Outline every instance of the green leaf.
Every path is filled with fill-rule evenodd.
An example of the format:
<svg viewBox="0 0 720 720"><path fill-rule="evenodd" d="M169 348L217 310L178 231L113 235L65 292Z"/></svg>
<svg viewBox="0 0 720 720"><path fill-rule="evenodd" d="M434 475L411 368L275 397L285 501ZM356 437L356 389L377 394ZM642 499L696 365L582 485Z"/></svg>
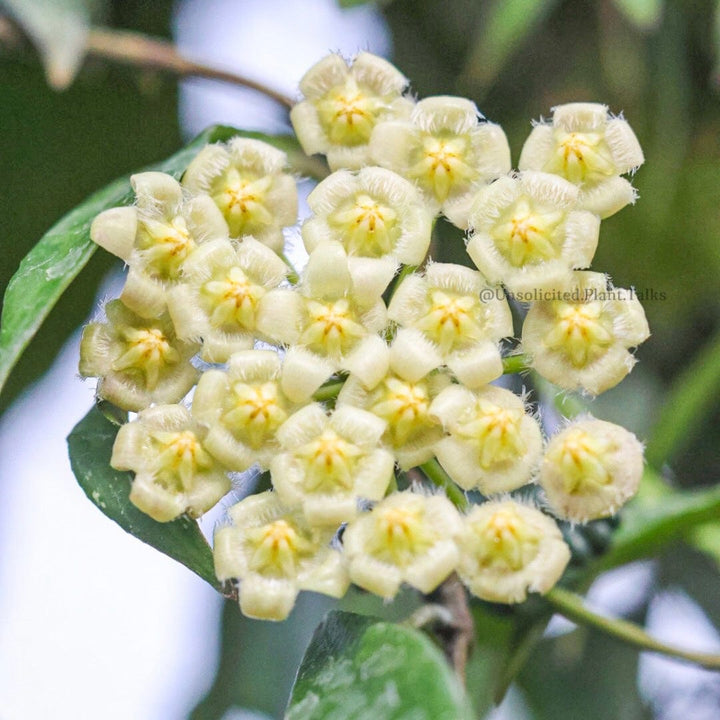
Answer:
<svg viewBox="0 0 720 720"><path fill-rule="evenodd" d="M107 208L130 203L134 199L128 176L117 180L93 195L53 226L23 260L8 284L4 298L0 332L0 390L24 350L62 294L89 260L97 247L91 240L89 234L90 224L96 215ZM168 159L149 168L169 173L179 178L189 163L206 143L226 140L236 135L259 138L275 144L285 150L293 147L290 140L283 138L272 138L256 133L242 132L231 127L215 126L202 133L186 147Z"/></svg>
<svg viewBox="0 0 720 720"><path fill-rule="evenodd" d="M30 38L41 56L49 85L58 90L64 89L70 85L81 65L85 55L87 35L92 17L102 13L106 4L105 0L3 0L1 4L6 7Z"/></svg>
<svg viewBox="0 0 720 720"><path fill-rule="evenodd" d="M168 523L159 523L137 509L129 500L132 473L114 470L110 465L113 444L118 430L118 426L106 418L98 408L93 407L76 426L68 437L68 442L71 465L75 477L88 498L108 517L117 523L126 531L189 568L204 580L218 590L218 584L214 573L212 552L196 522L184 517Z"/></svg>
<svg viewBox="0 0 720 720"><path fill-rule="evenodd" d="M529 658L542 639L553 613L543 608L525 616L518 614L513 630L508 642L507 652L503 658L499 668L499 673L494 690L494 702L500 705L511 684L526 664Z"/></svg>
<svg viewBox="0 0 720 720"><path fill-rule="evenodd" d="M331 611L317 629L300 666L285 720L365 720L371 718L386 720L470 720L473 714L462 687L441 652L428 637L418 630L350 613Z"/></svg>
<svg viewBox="0 0 720 720"><path fill-rule="evenodd" d="M720 519L720 487L714 487L708 490L648 492L623 509L621 524L615 532L609 551L595 564L590 566L592 574L654 554L678 537L684 536L702 524ZM642 484L656 485L655 476L648 470Z"/></svg>
<svg viewBox="0 0 720 720"><path fill-rule="evenodd" d="M711 413L716 409L720 391L720 333L702 349L678 377L663 404L646 449L646 458L653 467L658 468L687 446Z"/></svg>
<svg viewBox="0 0 720 720"><path fill-rule="evenodd" d="M660 22L664 5L663 0L614 0L614 4L623 15L634 25L639 29L644 31L657 27Z"/></svg>
<svg viewBox="0 0 720 720"><path fill-rule="evenodd" d="M265 713L274 718L282 717L297 671L315 628L335 601L326 596L309 592L301 592L288 619L281 623L250 619L242 615L237 603L229 600L224 603L220 634L221 643L217 661L215 679L205 695L189 714L188 720L214 720L234 716L230 708L248 708ZM269 680L268 668L272 668L272 680Z"/></svg>
<svg viewBox="0 0 720 720"><path fill-rule="evenodd" d="M491 85L507 61L557 4L557 0L505 0L494 3L490 6L473 44L473 49L464 71L465 81L484 87Z"/></svg>

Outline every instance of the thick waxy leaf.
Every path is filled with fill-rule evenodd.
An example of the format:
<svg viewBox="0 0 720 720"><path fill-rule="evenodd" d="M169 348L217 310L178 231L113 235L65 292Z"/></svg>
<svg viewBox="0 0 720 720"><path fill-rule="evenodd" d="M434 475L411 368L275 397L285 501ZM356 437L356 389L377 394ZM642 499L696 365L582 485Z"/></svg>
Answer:
<svg viewBox="0 0 720 720"><path fill-rule="evenodd" d="M91 240L89 234L91 222L97 214L106 209L132 202L133 196L128 176L116 181L93 195L53 226L23 260L8 285L5 293L0 331L0 390L20 356L62 294L89 260L97 247ZM179 178L195 155L208 143L226 140L236 135L255 137L275 144L283 150L292 149L288 139L267 137L256 133L245 133L229 127L215 126L202 133L186 147L168 159L147 169L164 171Z"/></svg>
<svg viewBox="0 0 720 720"><path fill-rule="evenodd" d="M329 613L316 631L300 667L285 720L358 720L367 718L429 720L470 720L473 714L459 682L441 652L426 635L417 630L355 614L334 611Z"/></svg>
<svg viewBox="0 0 720 720"><path fill-rule="evenodd" d="M104 514L117 523L126 531L186 566L214 587L218 587L214 572L212 552L196 522L184 517L168 523L159 523L137 509L129 500L129 496L132 473L117 471L110 467L111 454L118 427L98 409L94 407L76 426L68 437L68 442L71 466L77 480L86 495Z"/></svg>

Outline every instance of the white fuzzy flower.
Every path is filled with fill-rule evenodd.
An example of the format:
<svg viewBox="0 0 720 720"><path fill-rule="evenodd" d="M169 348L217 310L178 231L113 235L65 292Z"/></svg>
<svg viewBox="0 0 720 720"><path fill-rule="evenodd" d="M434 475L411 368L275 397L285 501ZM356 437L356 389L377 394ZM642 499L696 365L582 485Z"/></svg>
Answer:
<svg viewBox="0 0 720 720"><path fill-rule="evenodd" d="M112 451L111 466L119 470L129 470L135 473L130 494L130 502L159 522L167 522L185 513L193 517L198 517L214 506L230 489L231 483L223 467L205 449L202 442L207 430L193 420L188 409L179 405L159 405L140 412L135 420L122 426L118 432Z"/></svg>
<svg viewBox="0 0 720 720"><path fill-rule="evenodd" d="M477 504L465 519L464 532L459 536L460 559L457 572L461 579L473 594L484 600L503 603L517 603L525 600L528 592L544 593L551 589L562 575L570 559L570 550L554 520L538 510L509 500Z"/></svg>
<svg viewBox="0 0 720 720"><path fill-rule="evenodd" d="M420 265L425 258L430 243L433 217L425 205L423 197L412 184L392 171L377 167L366 167L355 173L343 170L334 173L320 183L308 197L308 203L314 215L303 224L302 234L306 249L310 253L321 243L337 239L347 251L349 270L357 286L372 284L371 292L381 294L392 278L399 264Z"/></svg>
<svg viewBox="0 0 720 720"><path fill-rule="evenodd" d="M542 301L532 304L524 321L522 332L522 347L532 357L532 367L548 380L563 388L598 394L616 385L630 372L636 361L628 349L638 345L649 337L649 329L643 308L632 290L609 287L606 276L599 273L576 271L572 285L565 292L558 295L563 299Z"/></svg>
<svg viewBox="0 0 720 720"><path fill-rule="evenodd" d="M502 338L513 335L512 317L507 301L499 295L491 292L480 273L459 265L439 263L430 263L424 275L415 273L405 277L395 291L388 309L388 318L402 327L420 332L432 345L437 365L447 365L458 380L469 387L477 387L495 379L502 374L502 362L497 342Z"/></svg>
<svg viewBox="0 0 720 720"><path fill-rule="evenodd" d="M366 52L360 52L349 65L339 54L332 54L324 58L307 71L299 83L305 99L293 107L290 118L300 143L307 154L321 153L326 155L330 168L334 170L342 168L355 169L369 163L368 141L377 122L386 119L408 117L413 103L401 94L409 82L393 65L381 58Z"/></svg>
<svg viewBox="0 0 720 720"><path fill-rule="evenodd" d="M276 493L270 491L245 498L227 511L232 524L217 530L214 537L215 572L221 582L232 580L239 581L239 601L242 612L248 617L278 621L286 619L293 607L299 590L307 590L342 598L349 584L341 553L329 546L334 530L322 532L309 527L300 513L292 512L283 507Z"/></svg>
<svg viewBox="0 0 720 720"><path fill-rule="evenodd" d="M465 490L477 488L486 495L511 491L529 482L542 454L542 435L537 421L527 413L522 399L506 389L489 386L474 392L460 385L450 385L437 396L430 407L430 413L440 419L449 436L439 441L435 448L436 458L453 480Z"/></svg>
<svg viewBox="0 0 720 720"><path fill-rule="evenodd" d="M300 286L294 289L276 289L267 294L258 314L257 327L263 334L289 346L284 361L283 389L290 398L304 398L310 395L334 372L342 370L354 373L366 384L373 384L386 370L380 358L384 343L378 334L387 326L386 308L379 294L369 297L357 291L349 271L348 259L342 245L336 242L327 242L317 246L310 256Z"/></svg>
<svg viewBox="0 0 720 720"><path fill-rule="evenodd" d="M345 404L365 409L387 422L387 428L383 437L386 444L391 447L401 468L408 469L432 459L434 448L443 435L442 427L436 417L430 413L430 406L434 399L451 381L445 372L434 372L436 365L432 345L419 332L410 330L399 336L390 348L384 346L378 349L377 358L364 358L365 363L376 365L385 364L385 373L372 385L366 385L357 377L351 374L345 383L337 399L338 408Z"/></svg>
<svg viewBox="0 0 720 720"><path fill-rule="evenodd" d="M480 115L474 103L464 98L447 96L425 98L414 107L410 121L390 121L379 123L373 132L370 144L371 157L374 163L390 169L416 183L423 192L432 211L441 210L453 224L465 229L474 193L485 183L510 171L510 151L505 134L498 125L479 121Z"/></svg>
<svg viewBox="0 0 720 720"><path fill-rule="evenodd" d="M329 418L319 404L311 404L292 415L277 431L282 451L273 458L270 465L272 483L283 503L289 507L301 506L306 520L313 526L321 525L338 526L356 516L358 499L377 501L383 497L393 475L394 455L379 445L386 424L373 414L348 406L337 408Z"/></svg>
<svg viewBox="0 0 720 720"><path fill-rule="evenodd" d="M225 144L219 143L206 146L191 163L183 176L182 184L192 192L210 195L226 220L231 238L241 238L249 234L278 253L283 249L282 228L297 223L297 191L294 179L283 171L288 162L286 154L267 143L255 139L236 137Z"/></svg>
<svg viewBox="0 0 720 720"><path fill-rule="evenodd" d="M168 311L180 339L202 340L201 357L208 362L223 363L235 352L252 348L254 341L260 334L256 326L256 320L268 291L279 285L289 270L284 262L268 247L248 235L237 247L228 240L216 240L203 244L184 264L182 282L167 292Z"/></svg>
<svg viewBox="0 0 720 720"><path fill-rule="evenodd" d="M579 206L605 219L636 199L636 194L631 184L620 176L634 170L644 163L643 152L633 131L624 119L612 116L605 105L588 103L571 103L553 108L552 124L540 123L534 127L523 148L519 163L519 170L539 170L560 175L580 187Z"/></svg>
<svg viewBox="0 0 720 720"><path fill-rule="evenodd" d="M590 418L581 418L550 439L541 467L539 482L543 488L552 512L562 518L577 522L583 522L612 515L637 492L643 471L643 446L632 433L615 424Z"/></svg>
<svg viewBox="0 0 720 720"><path fill-rule="evenodd" d="M298 404L290 401L282 389L282 366L277 352L264 350L248 350L236 353L230 358L227 371L209 370L203 373L193 397L193 416L210 429L203 443L210 453L233 471L244 471L257 462L262 468L267 468L280 447L276 434L278 429L297 408Z"/></svg>
<svg viewBox="0 0 720 720"><path fill-rule="evenodd" d="M475 199L469 222L473 231L467 246L468 253L475 264L490 282L503 284L513 293L519 294L540 290L565 288L572 280L572 270L590 266L597 246L600 222L598 217L590 212L577 209L578 188L555 174L527 171L515 176L504 177L479 191Z"/></svg>
<svg viewBox="0 0 720 720"><path fill-rule="evenodd" d="M208 197L185 198L180 185L172 176L158 172L147 172L131 176L131 183L136 195L136 206L113 208L100 213L92 223L90 234L95 243L125 261L129 270L121 298L127 307L143 317L159 317L166 309L166 290L179 281L183 265L199 245L213 239L227 237L228 228L219 211Z"/></svg>
<svg viewBox="0 0 720 720"><path fill-rule="evenodd" d="M461 527L461 518L452 503L443 496L427 496L410 492L398 492L391 495L374 507L371 512L358 517L349 523L343 535L343 547L348 563L350 578L356 585L390 600L396 594L404 581L424 593L430 593L453 572L458 560L458 550L454 540Z"/></svg>
<svg viewBox="0 0 720 720"><path fill-rule="evenodd" d="M120 299L105 304L107 323L95 322L88 324L84 329L81 342L79 372L84 377L99 377L96 395L126 410L139 411L154 403L166 404L178 402L186 395L197 380L198 372L189 361L199 348L198 344L178 341L169 317L165 315L153 320L140 317L126 307Z"/></svg>

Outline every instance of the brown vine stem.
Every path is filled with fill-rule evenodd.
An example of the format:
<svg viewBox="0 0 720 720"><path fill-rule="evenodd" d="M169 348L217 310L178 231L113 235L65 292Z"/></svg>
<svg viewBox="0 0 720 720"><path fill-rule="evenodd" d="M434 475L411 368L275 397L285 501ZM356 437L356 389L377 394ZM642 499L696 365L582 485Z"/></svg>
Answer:
<svg viewBox="0 0 720 720"><path fill-rule="evenodd" d="M449 611L452 619L451 624L443 633L445 651L456 673L463 684L465 684L466 666L474 636L474 623L469 609L466 592L457 575L453 573L439 588L439 592L442 603Z"/></svg>
<svg viewBox="0 0 720 720"><path fill-rule="evenodd" d="M467 662L474 637L474 625L465 590L457 576L454 572L435 592L439 595L440 603L428 603L420 606L404 623L414 628L421 628L431 625L434 633L442 643L444 652L461 682L465 684Z"/></svg>
<svg viewBox="0 0 720 720"><path fill-rule="evenodd" d="M248 88L263 94L289 109L296 103L292 98L259 82L240 74L223 70L188 59L179 53L172 43L138 33L97 27L93 27L88 31L86 43L86 55L132 66L169 72L179 77L201 77L220 81ZM22 43L22 33L12 21L5 17L0 17L0 41L9 46L13 47Z"/></svg>

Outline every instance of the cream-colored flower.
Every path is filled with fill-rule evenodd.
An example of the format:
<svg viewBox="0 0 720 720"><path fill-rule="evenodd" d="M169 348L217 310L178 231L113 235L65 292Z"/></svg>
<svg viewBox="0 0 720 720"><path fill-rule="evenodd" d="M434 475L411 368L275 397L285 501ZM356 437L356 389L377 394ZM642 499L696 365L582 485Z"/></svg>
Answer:
<svg viewBox="0 0 720 720"><path fill-rule="evenodd" d="M314 214L303 224L302 233L306 249L311 253L322 242L339 240L347 252L349 270L357 286L371 285L370 293L381 294L390 282L399 264L420 265L425 258L430 244L433 217L426 207L422 197L413 184L389 170L377 167L366 167L355 173L343 170L334 173L320 183L308 197L308 204Z"/></svg>
<svg viewBox="0 0 720 720"><path fill-rule="evenodd" d="M515 176L506 176L479 191L475 199L469 222L473 230L467 246L468 253L475 264L490 282L504 284L512 293L519 294L535 290L562 289L572 281L572 270L590 266L597 246L600 222L598 217L590 212L577 209L578 188L555 174L527 171Z"/></svg>
<svg viewBox="0 0 720 720"><path fill-rule="evenodd" d="M230 358L227 371L209 370L203 373L193 397L193 417L209 428L204 444L210 453L233 471L244 471L257 462L263 469L269 467L270 461L280 448L276 433L278 429L298 407L282 390L282 364L277 352L266 350L249 350L236 353Z"/></svg>
<svg viewBox="0 0 720 720"><path fill-rule="evenodd" d="M562 575L570 559L570 550L554 520L538 510L510 500L502 500L476 505L465 519L464 531L458 539L460 558L457 571L461 579L474 595L489 602L517 603L525 600L528 592L544 593L551 589Z"/></svg>
<svg viewBox="0 0 720 720"><path fill-rule="evenodd" d="M430 407L430 413L438 418L449 435L438 442L435 448L437 459L453 480L465 490L477 488L485 495L508 492L528 483L541 458L543 445L541 430L536 420L528 414L521 398L506 389L490 386L473 392L460 385L450 385L437 396Z"/></svg>
<svg viewBox="0 0 720 720"><path fill-rule="evenodd" d="M249 138L235 137L227 143L211 144L202 150L191 163L183 177L182 185L194 193L202 193L210 196L226 219L232 239L251 235L278 253L283 249L283 227L294 225L297 221L297 189L293 177L283 171L287 164L287 154L264 142Z"/></svg>
<svg viewBox="0 0 720 720"><path fill-rule="evenodd" d="M120 299L139 316L151 318L158 317L166 310L166 290L179 281L183 265L199 245L213 239L227 237L228 228L219 211L208 197L184 198L180 184L171 176L158 172L147 172L131 176L131 183L136 195L136 206L113 208L100 213L92 223L90 234L94 242L126 262L130 269Z"/></svg>
<svg viewBox="0 0 720 720"><path fill-rule="evenodd" d="M273 458L270 465L272 483L283 503L289 507L301 506L304 516L310 524L336 527L356 516L358 499L377 501L383 497L393 476L394 455L379 444L385 429L385 423L373 414L351 406L338 407L329 418L320 404L310 404L292 415L278 430L278 437L283 451Z"/></svg>
<svg viewBox="0 0 720 720"><path fill-rule="evenodd" d="M583 522L612 515L637 492L643 471L643 447L634 435L623 427L607 422L590 418L581 418L550 439L541 467L539 482L543 488L551 510L559 517L576 522Z"/></svg>
<svg viewBox="0 0 720 720"><path fill-rule="evenodd" d="M431 404L436 396L451 383L447 373L435 371L436 365L432 345L418 331L409 331L403 336L399 336L390 348L378 348L378 358L365 358L366 363L385 364L386 372L372 385L366 385L352 373L347 380L337 398L337 406L349 405L367 410L388 423L383 438L385 443L392 449L401 468L406 469L422 464L432 458L435 446L443 435L441 424L430 411Z"/></svg>
<svg viewBox="0 0 720 720"><path fill-rule="evenodd" d="M559 175L580 187L579 206L605 219L636 199L636 194L631 184L619 175L633 171L644 162L643 152L635 135L626 120L611 115L605 105L588 103L571 103L553 108L552 124L540 123L535 125L523 148L519 163L519 170L539 170Z"/></svg>
<svg viewBox="0 0 720 720"><path fill-rule="evenodd" d="M99 377L96 395L128 411L139 411L154 403L165 404L178 402L187 394L196 381L198 373L189 360L200 349L198 344L179 341L176 337L170 319L165 315L153 320L142 318L127 308L120 299L105 304L107 323L95 322L88 324L84 329L81 342L79 372L84 377Z"/></svg>
<svg viewBox="0 0 720 720"><path fill-rule="evenodd" d="M567 291L558 294L560 299L543 301L532 304L525 319L522 331L522 347L532 357L532 367L548 380L565 389L583 390L595 395L615 386L629 373L636 361L628 349L638 345L649 337L649 329L642 306L632 291L608 286L607 277L599 273L577 271Z"/></svg>
<svg viewBox="0 0 720 720"><path fill-rule="evenodd" d="M424 275L415 273L404 278L393 294L388 310L388 317L401 327L418 331L432 344L437 356L437 365L447 365L459 381L469 387L477 387L498 378L503 371L498 342L501 338L513 335L512 317L506 299L499 294L492 293L480 273L459 265L439 263L430 263Z"/></svg>
<svg viewBox="0 0 720 720"><path fill-rule="evenodd" d="M387 599L392 599L397 593L404 581L424 593L430 593L454 571L459 557L455 539L462 525L459 514L448 499L441 495L427 496L410 492L397 492L387 497L368 513L360 516L349 523L343 535L343 547L348 563L350 578L356 585Z"/></svg>
<svg viewBox="0 0 720 720"><path fill-rule="evenodd" d="M419 185L432 211L441 210L452 223L464 229L467 225L468 216L474 193L487 182L510 171L510 151L505 134L498 125L479 121L480 115L474 103L464 98L445 96L425 98L414 107L410 121L390 121L379 123L373 132L370 144L371 157L374 163L390 169Z"/></svg>
<svg viewBox="0 0 720 720"><path fill-rule="evenodd" d="M217 529L214 538L215 573L221 582L232 580L239 581L239 601L242 612L248 617L278 621L286 619L293 607L299 590L307 590L341 598L346 592L349 582L340 552L330 547L330 542L335 530L319 531L308 526L301 513L292 512L283 507L276 493L269 491L247 497L228 510L232 525Z"/></svg>
<svg viewBox="0 0 720 720"><path fill-rule="evenodd" d="M336 242L326 242L317 246L310 256L300 286L294 289L277 289L268 293L258 315L257 327L263 334L289 346L284 362L283 389L290 398L304 398L310 395L333 373L339 370L355 373L367 385L372 384L385 373L385 366L381 361L384 342L377 333L383 331L387 323L385 305L379 296L369 297L370 303L365 305L366 298L357 294L348 267L348 259L342 245Z"/></svg>
<svg viewBox="0 0 720 720"><path fill-rule="evenodd" d="M207 451L203 445L206 430L192 419L189 411L181 405L159 405L140 412L136 419L122 426L118 432L112 451L111 466L119 470L129 470L135 473L130 494L130 502L159 522L167 522L185 513L193 517L198 517L214 506L230 489L231 484L225 470Z"/></svg>
<svg viewBox="0 0 720 720"><path fill-rule="evenodd" d="M393 65L381 58L366 52L360 52L349 65L339 54L332 54L324 58L307 71L299 83L305 99L292 109L290 118L300 143L307 154L321 153L326 155L330 168L334 170L342 168L355 169L369 163L368 143L373 129L378 121L407 117L412 107L412 101L401 95L409 82Z"/></svg>
<svg viewBox="0 0 720 720"><path fill-rule="evenodd" d="M252 348L254 341L260 334L256 326L257 316L269 290L279 285L288 271L288 267L273 251L248 235L239 245L235 246L228 240L215 240L201 246L184 264L182 282L167 292L168 309L178 335L182 339L202 340L201 357L208 362L223 363L235 352Z"/></svg>

